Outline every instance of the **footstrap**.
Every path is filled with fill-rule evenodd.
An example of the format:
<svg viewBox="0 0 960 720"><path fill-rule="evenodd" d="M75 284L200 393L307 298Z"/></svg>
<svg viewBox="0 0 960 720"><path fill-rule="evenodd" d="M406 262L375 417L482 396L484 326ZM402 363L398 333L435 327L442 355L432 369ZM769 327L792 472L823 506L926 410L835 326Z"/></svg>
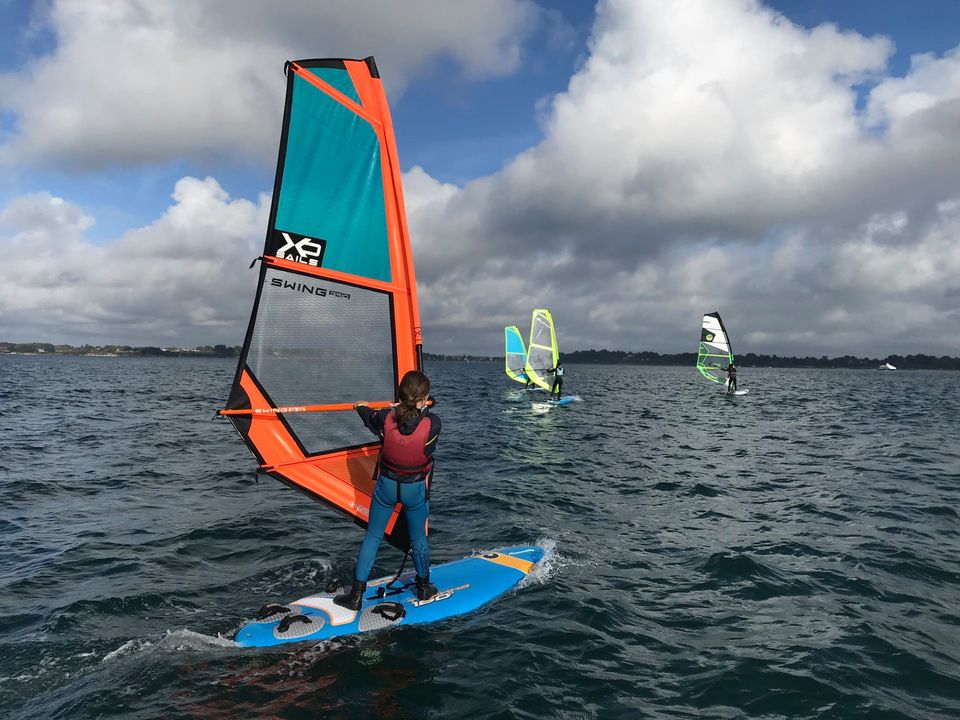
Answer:
<svg viewBox="0 0 960 720"><path fill-rule="evenodd" d="M292 612L290 608L282 605L274 604L268 604L261 607L256 617L257 620L262 620L273 615L280 614L287 614Z"/></svg>
<svg viewBox="0 0 960 720"><path fill-rule="evenodd" d="M402 604L393 602L383 602L372 608L371 613L382 616L386 621L394 622L406 616L406 609Z"/></svg>
<svg viewBox="0 0 960 720"><path fill-rule="evenodd" d="M295 622L300 622L309 624L311 621L308 616L300 614L294 614L284 617L277 626L275 630L279 633L284 633L288 631L291 625Z"/></svg>

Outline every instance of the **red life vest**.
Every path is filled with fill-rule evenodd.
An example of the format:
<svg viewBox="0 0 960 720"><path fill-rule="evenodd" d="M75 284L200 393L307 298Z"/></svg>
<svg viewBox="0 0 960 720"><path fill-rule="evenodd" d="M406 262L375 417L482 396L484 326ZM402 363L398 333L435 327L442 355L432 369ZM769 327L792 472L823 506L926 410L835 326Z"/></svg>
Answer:
<svg viewBox="0 0 960 720"><path fill-rule="evenodd" d="M381 466L395 474L409 476L426 475L432 467L432 459L426 455L425 450L432 424L426 416L421 417L415 430L408 435L400 432L394 412L389 412L386 417L384 423L383 441L380 459Z"/></svg>

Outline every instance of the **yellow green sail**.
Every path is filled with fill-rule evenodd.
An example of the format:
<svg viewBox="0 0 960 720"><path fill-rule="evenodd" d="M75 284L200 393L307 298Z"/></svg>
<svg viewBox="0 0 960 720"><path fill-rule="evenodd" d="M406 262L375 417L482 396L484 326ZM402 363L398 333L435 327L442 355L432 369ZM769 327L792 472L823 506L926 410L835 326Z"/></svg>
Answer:
<svg viewBox="0 0 960 720"><path fill-rule="evenodd" d="M531 327L528 345L525 372L530 381L550 392L554 381L554 371L559 359L559 353L554 324L551 313L548 309L535 309L532 314Z"/></svg>

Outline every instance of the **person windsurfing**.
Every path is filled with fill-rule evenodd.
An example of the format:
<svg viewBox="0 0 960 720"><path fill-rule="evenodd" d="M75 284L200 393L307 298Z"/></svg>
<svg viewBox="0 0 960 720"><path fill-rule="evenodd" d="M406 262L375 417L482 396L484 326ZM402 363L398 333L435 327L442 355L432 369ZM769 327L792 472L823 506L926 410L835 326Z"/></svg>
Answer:
<svg viewBox="0 0 960 720"><path fill-rule="evenodd" d="M724 370L728 373L727 390L728 393L734 393L737 388L737 370L734 363L730 362L728 366Z"/></svg>
<svg viewBox="0 0 960 720"><path fill-rule="evenodd" d="M562 365L558 360L556 367L551 370L554 374L554 380L550 395L551 399L559 400L561 396L561 392L563 383L563 375L564 373Z"/></svg>
<svg viewBox="0 0 960 720"><path fill-rule="evenodd" d="M355 611L360 609L367 582L386 528L396 504L401 504L409 530L411 551L416 570L416 590L418 600L427 600L436 595L438 589L429 582L430 556L426 531L429 513L429 488L433 466L433 454L441 428L440 417L428 411L430 386L429 378L421 371L411 370L404 375L399 386L399 404L391 409L371 410L362 400L354 405L365 426L382 439L382 447L376 470L376 482L370 506L367 530L358 555L351 588L333 599L336 604Z"/></svg>

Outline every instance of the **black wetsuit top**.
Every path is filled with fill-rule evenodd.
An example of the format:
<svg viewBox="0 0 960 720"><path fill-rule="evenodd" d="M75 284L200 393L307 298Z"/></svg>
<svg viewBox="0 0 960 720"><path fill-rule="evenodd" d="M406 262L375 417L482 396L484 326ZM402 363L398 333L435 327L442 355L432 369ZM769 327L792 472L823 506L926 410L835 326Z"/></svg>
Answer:
<svg viewBox="0 0 960 720"><path fill-rule="evenodd" d="M737 386L737 368L732 364L728 366L727 370L729 381L729 389L735 390Z"/></svg>

